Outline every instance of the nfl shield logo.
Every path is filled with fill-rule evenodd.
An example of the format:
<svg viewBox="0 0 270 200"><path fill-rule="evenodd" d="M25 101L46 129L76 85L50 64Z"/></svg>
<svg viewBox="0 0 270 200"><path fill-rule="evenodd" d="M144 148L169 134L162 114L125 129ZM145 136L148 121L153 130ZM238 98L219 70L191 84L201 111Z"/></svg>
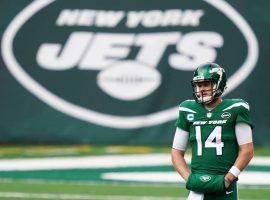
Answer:
<svg viewBox="0 0 270 200"><path fill-rule="evenodd" d="M212 113L208 112L210 113L207 113L207 117L210 118L212 117Z"/></svg>

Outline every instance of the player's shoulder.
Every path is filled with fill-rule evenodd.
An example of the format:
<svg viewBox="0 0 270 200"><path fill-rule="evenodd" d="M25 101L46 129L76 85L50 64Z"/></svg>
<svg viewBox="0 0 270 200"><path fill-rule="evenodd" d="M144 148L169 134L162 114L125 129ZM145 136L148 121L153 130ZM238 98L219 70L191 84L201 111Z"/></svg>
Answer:
<svg viewBox="0 0 270 200"><path fill-rule="evenodd" d="M183 111L192 113L196 113L197 107L198 107L198 103L194 100L186 100L182 102L181 102L179 106L179 111Z"/></svg>
<svg viewBox="0 0 270 200"><path fill-rule="evenodd" d="M250 110L250 107L248 102L242 99L226 99L225 98L224 103L225 108L222 110L226 111L224 110L237 109L243 109Z"/></svg>

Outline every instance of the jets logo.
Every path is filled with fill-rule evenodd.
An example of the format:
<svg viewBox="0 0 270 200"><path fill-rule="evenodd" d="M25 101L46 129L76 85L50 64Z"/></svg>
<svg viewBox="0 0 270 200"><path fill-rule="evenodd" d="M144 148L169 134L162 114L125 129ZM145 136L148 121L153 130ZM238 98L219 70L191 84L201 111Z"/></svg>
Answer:
<svg viewBox="0 0 270 200"><path fill-rule="evenodd" d="M225 112L220 116L224 119L228 119L231 115L229 112Z"/></svg>
<svg viewBox="0 0 270 200"><path fill-rule="evenodd" d="M200 176L200 180L203 182L207 182L211 180L211 177L207 175L202 175L204 176Z"/></svg>
<svg viewBox="0 0 270 200"><path fill-rule="evenodd" d="M225 1L220 0L190 1L184 1L179 4L178 0L159 1L160 8L150 3L145 10L145 2L130 4L126 0L112 1L100 0L97 6L95 1L82 0L78 1L68 0L63 1L45 0L38 0L32 2L15 17L4 32L2 42L2 54L5 65L18 82L39 99L59 111L76 118L94 124L121 129L129 129L154 126L177 119L177 103L189 97L192 89L185 84L190 82L194 69L202 63L219 60L229 73L233 75L237 72L240 76L229 77L227 93L236 88L249 74L256 65L258 49L256 38L251 28L240 14ZM231 37L233 31L235 42L225 46L226 38ZM213 22L207 20L215 20L225 25L216 30ZM99 7L104 4L104 8Z"/></svg>

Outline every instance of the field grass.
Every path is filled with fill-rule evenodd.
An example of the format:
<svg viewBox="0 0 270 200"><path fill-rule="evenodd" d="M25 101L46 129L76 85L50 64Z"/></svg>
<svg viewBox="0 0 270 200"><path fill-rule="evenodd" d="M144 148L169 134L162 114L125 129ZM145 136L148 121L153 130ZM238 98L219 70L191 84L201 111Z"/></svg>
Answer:
<svg viewBox="0 0 270 200"><path fill-rule="evenodd" d="M188 193L184 185L172 183L167 184L163 183L137 183L133 182L97 181L92 178L102 170L97 169L93 175L87 175L88 171L65 171L72 178L61 179L63 172L54 171L53 179L49 177L50 171L44 172L46 178L39 177L35 174L31 176L31 172L16 172L17 179L9 175L9 172L0 172L0 199L19 200L40 200L44 199L55 200L138 200L182 200L186 199ZM55 157L97 155L131 154L158 153L169 153L171 148L163 146L154 147L134 146L101 146L79 145L71 146L4 146L0 148L1 159L15 158ZM239 187L240 200L266 200L270 199L270 187L265 186L263 187L254 186L244 187ZM265 156L269 155L269 148L256 148L256 155ZM167 165L167 171L172 169ZM79 174L83 175L79 178ZM157 168L158 171L162 168Z"/></svg>
<svg viewBox="0 0 270 200"><path fill-rule="evenodd" d="M77 182L58 182L28 181L4 180L0 182L0 199L20 200L39 199L52 199L56 200L65 199L71 199L75 200L80 199L87 199L122 200L168 200L185 199L187 195L187 191L181 186L174 184L159 184L161 185L153 184L135 184L111 183ZM239 192L240 194L241 200L269 200L270 192L269 188L240 188Z"/></svg>

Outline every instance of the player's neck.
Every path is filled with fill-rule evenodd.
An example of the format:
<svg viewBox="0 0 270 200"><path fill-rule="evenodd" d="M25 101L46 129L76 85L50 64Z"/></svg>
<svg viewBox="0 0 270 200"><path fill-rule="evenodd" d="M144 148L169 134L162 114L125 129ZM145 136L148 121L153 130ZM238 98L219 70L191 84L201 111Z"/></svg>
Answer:
<svg viewBox="0 0 270 200"><path fill-rule="evenodd" d="M210 111L217 106L222 102L222 98L220 97L219 96L216 100L206 105L204 105L205 108Z"/></svg>

